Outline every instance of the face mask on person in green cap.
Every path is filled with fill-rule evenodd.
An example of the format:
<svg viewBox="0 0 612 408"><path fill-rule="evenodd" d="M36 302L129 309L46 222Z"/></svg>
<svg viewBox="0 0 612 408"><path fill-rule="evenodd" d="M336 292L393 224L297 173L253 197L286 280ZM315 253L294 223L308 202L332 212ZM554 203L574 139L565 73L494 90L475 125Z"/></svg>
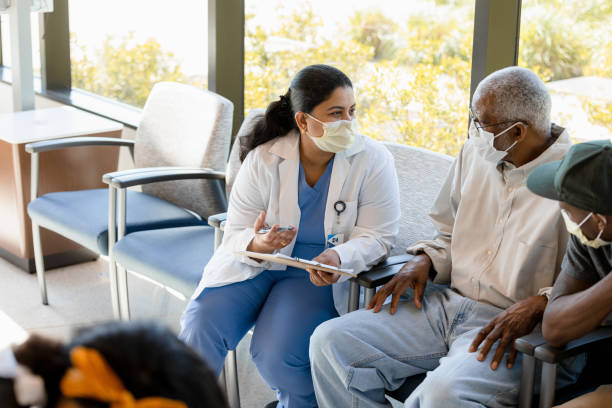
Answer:
<svg viewBox="0 0 612 408"><path fill-rule="evenodd" d="M575 236L583 245L595 248L600 248L611 244L612 238L612 143L608 140L601 140L581 143L572 146L561 161L545 163L532 171L528 178L526 183L529 190L538 195L560 202L562 216L569 232ZM578 223L572 220L583 219Z"/></svg>
<svg viewBox="0 0 612 408"><path fill-rule="evenodd" d="M591 217L596 216L593 212L589 213L580 223L576 223L572 221L569 215L566 211L562 209L561 213L568 231L579 239L582 244L594 248L599 248L603 246L609 245L612 243L601 239L601 237L605 229L605 227L599 230L599 232L596 238L590 241L584 234L581 229L581 226ZM607 221L605 217L599 217L605 223L603 224L607 224Z"/></svg>

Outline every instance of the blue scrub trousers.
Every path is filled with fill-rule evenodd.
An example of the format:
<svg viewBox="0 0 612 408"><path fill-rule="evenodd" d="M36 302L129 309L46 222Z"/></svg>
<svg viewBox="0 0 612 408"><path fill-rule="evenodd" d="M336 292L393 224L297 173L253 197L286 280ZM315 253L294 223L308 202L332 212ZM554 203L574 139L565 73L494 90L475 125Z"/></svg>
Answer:
<svg viewBox="0 0 612 408"><path fill-rule="evenodd" d="M317 287L310 282L309 274L305 270L289 267L285 270L265 270L258 275L248 280L220 287L205 288L199 296L190 302L181 319L182 330L179 337L201 354L216 374L220 374L228 350L235 348L248 330L255 326L251 343L250 353L260 374L270 387L276 390L279 398L279 407L290 408L309 408L317 406L312 382L308 350L311 335L319 324L338 316L334 304L331 286ZM333 159L314 187L307 185L301 165L298 183L298 202L301 212L300 226L292 255L310 259L320 254L325 248L323 221Z"/></svg>

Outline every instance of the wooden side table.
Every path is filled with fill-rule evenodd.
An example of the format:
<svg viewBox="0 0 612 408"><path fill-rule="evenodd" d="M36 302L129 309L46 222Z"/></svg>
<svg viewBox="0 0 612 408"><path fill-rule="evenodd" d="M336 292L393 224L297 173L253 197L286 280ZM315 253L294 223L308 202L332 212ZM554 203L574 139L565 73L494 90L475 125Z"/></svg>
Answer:
<svg viewBox="0 0 612 408"><path fill-rule="evenodd" d="M68 137L84 136L113 137L120 138L123 128L122 124L67 106L62 107L0 114L0 256L31 273L35 272L31 222L26 210L30 199L30 155L25 152L25 144L33 142ZM39 196L54 191L80 190L107 187L100 181L103 174L117 169L119 149L115 147L86 146L48 152L40 154L39 173ZM95 259L98 255L51 231L41 229L45 264L47 269Z"/></svg>

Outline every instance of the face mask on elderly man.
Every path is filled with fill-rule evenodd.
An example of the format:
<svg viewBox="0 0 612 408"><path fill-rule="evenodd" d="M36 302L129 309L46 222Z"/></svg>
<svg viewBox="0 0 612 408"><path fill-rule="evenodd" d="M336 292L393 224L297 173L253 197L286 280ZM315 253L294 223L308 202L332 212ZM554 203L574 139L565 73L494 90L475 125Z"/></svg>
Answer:
<svg viewBox="0 0 612 408"><path fill-rule="evenodd" d="M496 135L490 132L486 131L481 127L477 127L473 119L472 119L470 124L469 133L469 137L474 140L478 148L478 151L483 158L488 161L496 164L505 157L508 153L519 141L516 141L506 149L501 151L496 149L494 146L494 140L504 134L517 125L523 122L516 122Z"/></svg>

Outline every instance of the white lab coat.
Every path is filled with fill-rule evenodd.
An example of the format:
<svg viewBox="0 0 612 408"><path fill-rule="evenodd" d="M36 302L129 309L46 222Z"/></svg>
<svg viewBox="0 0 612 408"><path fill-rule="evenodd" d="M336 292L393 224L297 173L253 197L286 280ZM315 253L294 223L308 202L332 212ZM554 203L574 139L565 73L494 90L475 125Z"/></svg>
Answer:
<svg viewBox="0 0 612 408"><path fill-rule="evenodd" d="M355 143L348 149L335 155L326 206L324 224L325 237L331 234L343 234L345 242L333 248L340 257L342 268L352 269L357 273L368 269L389 255L398 232L400 215L399 191L393 158L383 145L362 135L357 135ZM235 251L245 250L254 236L254 223L261 210L266 210L266 223L300 227L300 210L298 204L299 147L300 134L296 130L259 146L248 154L239 171L231 193L223 241L205 268L201 281L195 293L194 298L206 287L216 287L246 280L254 277L264 270L284 270L287 266L268 262L259 263L247 257L234 255ZM349 283L343 275L333 288L335 306L340 314L346 313L347 308ZM346 208L339 216L333 207L338 200L346 203ZM292 255L294 240L279 252L286 255Z"/></svg>

